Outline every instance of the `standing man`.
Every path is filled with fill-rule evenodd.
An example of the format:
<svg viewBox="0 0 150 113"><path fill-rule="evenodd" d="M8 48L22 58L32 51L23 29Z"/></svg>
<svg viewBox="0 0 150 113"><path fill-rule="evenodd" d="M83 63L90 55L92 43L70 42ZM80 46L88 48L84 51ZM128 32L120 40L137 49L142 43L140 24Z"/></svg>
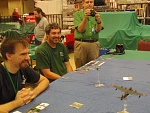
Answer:
<svg viewBox="0 0 150 113"><path fill-rule="evenodd" d="M35 44L40 45L42 43L46 41L46 35L44 38L45 30L46 25L48 25L48 21L45 14L42 10L42 9L38 7L34 9L34 13L36 20L36 24L34 32L35 36Z"/></svg>
<svg viewBox="0 0 150 113"><path fill-rule="evenodd" d="M82 4L83 4L84 9L80 11L76 12L75 11L74 17L75 35L74 53L74 56L76 68L78 68L82 66L92 60L96 59L99 55L99 41L98 43L99 35L100 30L101 32L102 26L101 21L100 14L96 12L93 10L94 4L94 0L83 0Z"/></svg>
<svg viewBox="0 0 150 113"><path fill-rule="evenodd" d="M61 30L58 24L54 23L50 23L52 24L48 24L45 29L47 37L47 41L40 45L36 50L36 63L37 69L40 69L41 73L51 81L53 81L59 78L65 74L72 71L72 68L70 64L69 59L68 53L66 48L60 41Z"/></svg>
<svg viewBox="0 0 150 113"><path fill-rule="evenodd" d="M40 75L31 68L28 66L29 58L30 60L29 53L29 45L27 41L26 41L22 38L5 38L1 46L1 53L4 60L5 61L0 64L0 110L3 111L9 112L16 108L24 105L29 103L37 96L47 88L49 84L49 81L44 76ZM36 84L36 87L32 90L29 88L25 88L25 84L27 83Z"/></svg>

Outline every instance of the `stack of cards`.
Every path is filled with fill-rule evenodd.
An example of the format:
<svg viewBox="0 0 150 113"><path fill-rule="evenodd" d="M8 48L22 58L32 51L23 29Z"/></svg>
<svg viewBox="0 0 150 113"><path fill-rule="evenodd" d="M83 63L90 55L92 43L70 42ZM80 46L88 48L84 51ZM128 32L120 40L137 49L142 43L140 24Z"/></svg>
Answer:
<svg viewBox="0 0 150 113"><path fill-rule="evenodd" d="M41 103L39 104L33 108L32 108L28 111L25 113L38 113L42 110L46 108L49 104L47 103Z"/></svg>

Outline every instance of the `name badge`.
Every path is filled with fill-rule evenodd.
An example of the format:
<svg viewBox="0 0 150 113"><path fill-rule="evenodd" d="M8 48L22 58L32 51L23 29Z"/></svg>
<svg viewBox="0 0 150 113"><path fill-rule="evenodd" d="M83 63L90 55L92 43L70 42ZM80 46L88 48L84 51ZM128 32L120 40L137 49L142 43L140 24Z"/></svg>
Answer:
<svg viewBox="0 0 150 113"><path fill-rule="evenodd" d="M93 32L91 33L96 34L95 28L93 26L92 31Z"/></svg>

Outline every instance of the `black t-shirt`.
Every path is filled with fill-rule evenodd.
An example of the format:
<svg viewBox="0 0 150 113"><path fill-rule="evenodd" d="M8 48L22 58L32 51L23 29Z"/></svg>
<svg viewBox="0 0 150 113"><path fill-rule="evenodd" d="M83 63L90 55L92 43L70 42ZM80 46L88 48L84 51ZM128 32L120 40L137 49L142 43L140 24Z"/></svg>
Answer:
<svg viewBox="0 0 150 113"><path fill-rule="evenodd" d="M6 70L3 66L4 65L0 64L0 104L3 104L11 101L15 99L16 95L16 94L13 87L12 83ZM15 87L17 88L17 83L18 85L18 91L25 87L25 83L27 82L28 83L32 83L30 84L38 82L40 78L40 75L35 71L29 67L28 67L26 68L19 69L19 71L15 74L10 73L10 75L11 77Z"/></svg>

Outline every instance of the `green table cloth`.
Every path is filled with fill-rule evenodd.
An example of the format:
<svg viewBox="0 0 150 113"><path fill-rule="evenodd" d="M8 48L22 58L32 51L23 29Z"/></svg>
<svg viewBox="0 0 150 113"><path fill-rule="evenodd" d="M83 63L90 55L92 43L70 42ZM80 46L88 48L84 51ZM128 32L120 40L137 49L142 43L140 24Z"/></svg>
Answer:
<svg viewBox="0 0 150 113"><path fill-rule="evenodd" d="M143 60L150 61L150 52L149 51L145 51L131 50L125 50L125 54L120 55L116 55L106 54L102 55L103 58L120 58L125 59L138 60ZM116 51L114 49L110 51Z"/></svg>
<svg viewBox="0 0 150 113"><path fill-rule="evenodd" d="M34 34L34 30L35 26L34 24L27 23L23 23L20 27L19 29L15 28L10 29L5 32L5 36L10 38L13 37L19 38L20 37L28 37L31 35L29 34Z"/></svg>
<svg viewBox="0 0 150 113"><path fill-rule="evenodd" d="M10 29L15 28L15 25L13 24L14 25L10 24L0 23L0 34L3 35L6 31Z"/></svg>

